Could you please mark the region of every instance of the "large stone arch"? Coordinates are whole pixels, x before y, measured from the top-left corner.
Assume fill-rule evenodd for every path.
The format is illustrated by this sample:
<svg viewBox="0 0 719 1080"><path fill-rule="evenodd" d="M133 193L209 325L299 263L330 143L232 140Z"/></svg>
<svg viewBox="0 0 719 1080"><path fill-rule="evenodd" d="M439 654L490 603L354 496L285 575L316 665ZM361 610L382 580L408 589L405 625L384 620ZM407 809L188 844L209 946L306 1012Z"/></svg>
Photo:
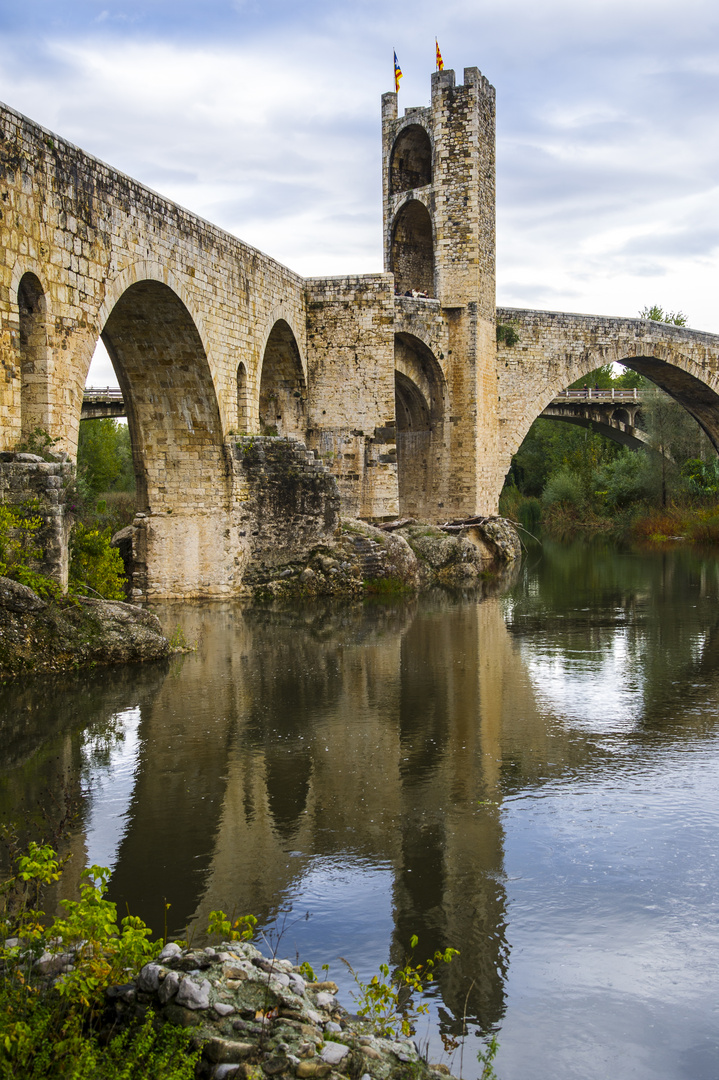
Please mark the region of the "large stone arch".
<svg viewBox="0 0 719 1080"><path fill-rule="evenodd" d="M158 280L138 280L128 286L116 301L101 329L101 337L112 360L123 395L131 435L137 487L137 508L133 586L138 597L231 594L236 587L230 520L231 471L223 448L223 432L215 387L203 342L189 309L172 288Z"/></svg>
<svg viewBox="0 0 719 1080"><path fill-rule="evenodd" d="M448 470L448 453L446 444L447 386L441 367L430 349L419 339L408 333L397 333L395 337L395 402L399 504L400 515L433 521L442 516L441 509L446 493Z"/></svg>
<svg viewBox="0 0 719 1080"><path fill-rule="evenodd" d="M405 126L399 133L393 145L389 163L389 192L391 196L416 188L426 186L432 183L432 160L433 154L431 138L425 127L415 122Z"/></svg>
<svg viewBox="0 0 719 1080"><path fill-rule="evenodd" d="M259 374L258 417L260 433L295 437L304 441L307 429L307 377L295 333L286 318L281 317L276 319L266 336L262 350Z"/></svg>
<svg viewBox="0 0 719 1080"><path fill-rule="evenodd" d="M433 222L429 211L424 202L418 199L410 199L401 206L396 215L391 229L390 268L395 278L395 288L400 294L416 291L435 298L435 246Z"/></svg>
<svg viewBox="0 0 719 1080"><path fill-rule="evenodd" d="M514 309L497 309L497 322L514 324L520 337L516 345L498 347L498 374L500 441L500 484L531 425L560 391L606 362L620 363L646 376L683 406L698 422L719 452L719 336L649 320L627 319Z"/></svg>

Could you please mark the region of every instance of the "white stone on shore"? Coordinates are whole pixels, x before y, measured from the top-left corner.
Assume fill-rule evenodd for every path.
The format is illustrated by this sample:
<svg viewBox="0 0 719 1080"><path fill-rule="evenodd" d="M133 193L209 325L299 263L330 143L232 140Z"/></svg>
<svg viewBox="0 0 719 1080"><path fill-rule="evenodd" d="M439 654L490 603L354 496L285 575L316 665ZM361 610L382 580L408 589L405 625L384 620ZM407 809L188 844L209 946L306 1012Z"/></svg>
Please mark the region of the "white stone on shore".
<svg viewBox="0 0 719 1080"><path fill-rule="evenodd" d="M211 989L211 985L208 979L204 979L200 985L188 977L184 979L180 985L177 996L177 1004L183 1005L191 1009L208 1009L210 1004L209 997Z"/></svg>
<svg viewBox="0 0 719 1080"><path fill-rule="evenodd" d="M327 1042L324 1045L320 1054L322 1060L331 1065L338 1065L350 1052L350 1048L344 1044L333 1042Z"/></svg>

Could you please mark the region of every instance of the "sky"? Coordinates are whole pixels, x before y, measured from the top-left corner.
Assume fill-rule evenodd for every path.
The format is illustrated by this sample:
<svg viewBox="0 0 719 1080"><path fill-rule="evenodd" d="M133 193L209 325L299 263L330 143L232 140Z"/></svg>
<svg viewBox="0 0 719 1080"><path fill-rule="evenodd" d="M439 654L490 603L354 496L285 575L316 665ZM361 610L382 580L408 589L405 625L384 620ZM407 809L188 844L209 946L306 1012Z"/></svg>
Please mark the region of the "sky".
<svg viewBox="0 0 719 1080"><path fill-rule="evenodd" d="M447 68L479 67L497 89L497 300L499 305L629 316L652 304L687 314L689 326L719 333L719 7L714 0L547 0L542 6L528 0L416 0L412 3L260 0L124 0L77 0L66 4L37 0L0 5L0 99L79 146L305 275L376 272L382 269L380 96L393 88L392 51L396 50L403 72L399 108L428 105L436 35Z"/></svg>

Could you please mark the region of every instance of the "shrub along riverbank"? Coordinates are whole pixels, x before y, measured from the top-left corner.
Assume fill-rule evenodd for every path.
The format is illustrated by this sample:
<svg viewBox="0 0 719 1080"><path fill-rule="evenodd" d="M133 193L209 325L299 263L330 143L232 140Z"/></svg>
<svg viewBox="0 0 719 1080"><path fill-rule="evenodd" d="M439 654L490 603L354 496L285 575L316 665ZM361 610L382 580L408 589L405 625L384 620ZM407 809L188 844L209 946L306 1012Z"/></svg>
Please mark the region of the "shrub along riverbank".
<svg viewBox="0 0 719 1080"><path fill-rule="evenodd" d="M0 1076L29 1080L56 1076L68 1080L222 1080L235 1076L244 1080L326 1078L354 1080L363 1075L380 1080L444 1080L451 1073L446 1064L432 1065L421 1057L411 1037L417 1017L428 1010L415 1000L433 976L435 965L450 962L456 950L449 949L421 965L411 960L392 974L387 966L367 984L357 979L357 1015L351 1016L337 1003L335 983L318 982L310 966L276 958L276 949L265 955L250 943L256 922L250 915L231 922L220 912L212 912L208 933L220 937L219 945L200 948L184 942L150 941L151 931L140 919L129 915L118 921L116 906L104 897L109 871L95 865L83 872L79 900L62 900L63 915L49 920L39 906L64 869L51 846L31 841L22 853L14 851L15 872L0 889ZM480 1057L483 1080L493 1078L494 1038Z"/></svg>

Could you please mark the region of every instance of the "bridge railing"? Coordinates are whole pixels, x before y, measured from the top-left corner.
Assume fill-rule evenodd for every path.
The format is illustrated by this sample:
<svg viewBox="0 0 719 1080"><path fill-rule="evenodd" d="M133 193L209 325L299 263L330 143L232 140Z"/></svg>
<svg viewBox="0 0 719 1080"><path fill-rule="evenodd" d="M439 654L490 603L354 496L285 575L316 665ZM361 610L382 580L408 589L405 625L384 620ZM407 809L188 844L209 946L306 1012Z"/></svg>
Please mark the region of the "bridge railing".
<svg viewBox="0 0 719 1080"><path fill-rule="evenodd" d="M557 394L554 400L559 401L581 401L592 400L597 401L638 402L643 400L644 394L635 388L625 389L599 389L589 387L576 390L564 390Z"/></svg>
<svg viewBox="0 0 719 1080"><path fill-rule="evenodd" d="M123 393L119 388L115 387L98 388L94 387L85 387L83 397L83 401L89 403L100 402L123 402Z"/></svg>

